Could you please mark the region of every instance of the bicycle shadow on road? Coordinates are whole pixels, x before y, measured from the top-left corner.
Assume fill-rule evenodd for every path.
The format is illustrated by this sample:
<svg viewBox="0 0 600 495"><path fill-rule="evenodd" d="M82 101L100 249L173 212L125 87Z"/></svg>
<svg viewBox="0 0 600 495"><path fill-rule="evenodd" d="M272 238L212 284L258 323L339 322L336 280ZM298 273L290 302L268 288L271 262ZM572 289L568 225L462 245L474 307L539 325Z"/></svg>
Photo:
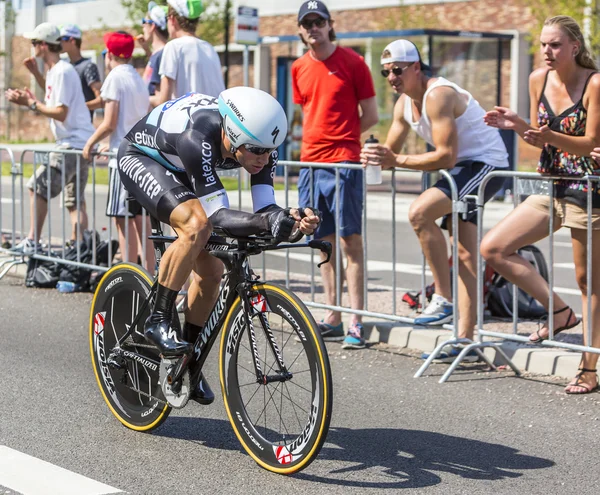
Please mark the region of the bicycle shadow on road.
<svg viewBox="0 0 600 495"><path fill-rule="evenodd" d="M546 469L556 465L552 460L522 454L516 449L507 446L426 431L399 429L365 429L331 428L325 444L315 462L304 471L292 476L297 479L349 487L388 489L421 488L441 484L443 473L453 474L466 479L492 481L522 477L525 470ZM173 417L153 434L167 437L199 442L205 447L210 448L242 451L228 421L205 418Z"/></svg>

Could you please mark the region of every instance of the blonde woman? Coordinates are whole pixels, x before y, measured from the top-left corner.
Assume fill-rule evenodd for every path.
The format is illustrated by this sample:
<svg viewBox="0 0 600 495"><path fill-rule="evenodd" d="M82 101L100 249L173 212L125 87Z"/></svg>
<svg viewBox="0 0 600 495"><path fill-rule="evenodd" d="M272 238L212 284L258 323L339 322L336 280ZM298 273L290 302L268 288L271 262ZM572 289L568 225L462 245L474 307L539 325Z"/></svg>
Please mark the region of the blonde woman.
<svg viewBox="0 0 600 495"><path fill-rule="evenodd" d="M484 119L488 125L502 129L513 129L528 143L542 149L538 166L538 173L578 177L588 174L600 174L600 165L589 156L600 143L600 76L577 23L569 16L556 16L546 20L540 36L541 54L545 65L531 73L529 80L531 126L510 109L499 107L487 113ZM549 196L535 195L529 197L485 236L481 245L481 253L488 263L503 276L523 289L549 308L550 294L548 285L529 263L516 253L517 249L545 238L549 233ZM587 331L583 332L585 344L600 348L600 311L598 283L592 286L592 301L587 300L586 260L587 256L587 187L585 182L559 180L554 182L554 229L570 228L576 279L582 294L583 315L587 315L588 304L592 304L592 342L587 342ZM584 352L578 373L565 389L567 394L586 394L598 388L596 368L598 354ZM554 335L580 323L572 310L557 294L552 294L554 305ZM593 191L592 260L600 260L600 194L595 185ZM528 338L532 344L548 339L550 327L546 324ZM594 262L592 268L592 280L600 281L600 262Z"/></svg>

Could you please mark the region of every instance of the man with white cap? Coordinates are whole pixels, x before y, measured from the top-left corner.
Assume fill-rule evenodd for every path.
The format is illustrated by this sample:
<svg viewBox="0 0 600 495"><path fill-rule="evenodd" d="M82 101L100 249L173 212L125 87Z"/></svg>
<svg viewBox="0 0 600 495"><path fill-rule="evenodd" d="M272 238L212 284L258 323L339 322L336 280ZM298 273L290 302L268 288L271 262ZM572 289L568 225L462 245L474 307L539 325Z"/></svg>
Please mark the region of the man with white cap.
<svg viewBox="0 0 600 495"><path fill-rule="evenodd" d="M148 14L142 21L142 27L143 33L136 38L146 53L149 59L143 74L143 79L147 83L150 96L150 103L153 107L157 105L159 89L160 89L160 76L159 71L163 49L167 42L169 35L167 27L167 18L168 6L158 5L153 1L148 4Z"/></svg>
<svg viewBox="0 0 600 495"><path fill-rule="evenodd" d="M81 52L82 36L82 32L80 28L73 24L67 24L59 26L60 32L60 44L62 49L69 57L71 63L77 72L81 80L81 84L87 106L90 111L90 118L93 119L93 110L101 107L101 102L100 93L101 83L98 68L89 58L83 58ZM30 57L23 62L27 68L34 76L42 90L45 86L45 79L43 75L39 70L35 57Z"/></svg>
<svg viewBox="0 0 600 495"><path fill-rule="evenodd" d="M508 168L508 154L498 131L485 126L483 119L485 112L472 95L455 84L441 77L430 77L424 72L430 69L422 61L417 47L410 41L400 39L386 46L381 56L382 74L400 97L395 105L392 123L385 144L365 146L361 152L361 163L380 164L384 169L397 167L427 171L448 169L457 186L460 200L466 195L476 195L480 184L485 175L496 169ZM448 249L445 237L435 220L442 219L442 227L451 232L451 218L452 204L450 186L447 179L443 178L424 192L413 202L409 211L409 219L418 237L435 282L435 292L430 303L414 323L439 325L453 320ZM459 216L459 304L460 316L458 334L460 338L473 338L476 315L476 260L477 254L475 209L470 207L468 212ZM426 153L410 155L400 153L411 128L434 149ZM486 202L502 187L504 178L491 179L486 188ZM452 347L439 356L439 361L450 362L460 353L460 348ZM467 360L477 360L477 355L467 355Z"/></svg>
<svg viewBox="0 0 600 495"><path fill-rule="evenodd" d="M225 89L222 76L220 60L212 45L207 42L196 37L195 33L200 16L204 9L201 0L168 0L167 27L171 39L164 47L159 71L161 78L160 90L156 99L155 104L159 105L171 99L178 98L190 92L196 92L216 97Z"/></svg>
<svg viewBox="0 0 600 495"><path fill-rule="evenodd" d="M69 63L61 59L60 32L57 27L49 23L41 23L30 33L24 33L25 37L30 39L35 51L35 58L41 58L49 68L45 81L45 102L38 101L29 90L9 89L5 95L9 101L26 107L49 118L51 129L56 138L57 150L82 149L94 130L89 118L78 74ZM48 163L37 168L36 175L29 180L31 217L32 221L28 237L24 239L18 247L23 253L30 254L40 247L34 242L40 239L41 230L48 210L47 197L55 198L61 191L64 182L65 186L63 194L64 204L69 211L72 225L72 239L77 239L77 224L80 220L80 234L87 226L87 217L84 210L77 211L77 191L79 195L80 204L84 202L84 193L88 175L89 161L82 159L73 154L50 153ZM77 174L77 164L79 160L79 174Z"/></svg>

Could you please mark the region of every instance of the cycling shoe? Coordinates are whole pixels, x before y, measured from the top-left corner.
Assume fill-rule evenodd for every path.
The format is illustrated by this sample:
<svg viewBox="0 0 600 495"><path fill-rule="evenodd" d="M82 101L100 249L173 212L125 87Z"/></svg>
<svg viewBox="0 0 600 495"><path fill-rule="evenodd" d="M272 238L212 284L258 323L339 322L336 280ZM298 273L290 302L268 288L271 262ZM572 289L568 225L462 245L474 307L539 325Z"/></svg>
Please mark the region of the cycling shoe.
<svg viewBox="0 0 600 495"><path fill-rule="evenodd" d="M193 344L189 342L182 340L179 335L178 329L172 327L170 319L165 319L163 315L159 314L151 314L144 324L144 335L147 340L157 346L163 356L166 357L179 356L191 353L193 349Z"/></svg>
<svg viewBox="0 0 600 495"><path fill-rule="evenodd" d="M192 394L190 398L195 401L203 405L207 405L211 404L215 400L215 396L210 387L208 383L201 373L198 384Z"/></svg>

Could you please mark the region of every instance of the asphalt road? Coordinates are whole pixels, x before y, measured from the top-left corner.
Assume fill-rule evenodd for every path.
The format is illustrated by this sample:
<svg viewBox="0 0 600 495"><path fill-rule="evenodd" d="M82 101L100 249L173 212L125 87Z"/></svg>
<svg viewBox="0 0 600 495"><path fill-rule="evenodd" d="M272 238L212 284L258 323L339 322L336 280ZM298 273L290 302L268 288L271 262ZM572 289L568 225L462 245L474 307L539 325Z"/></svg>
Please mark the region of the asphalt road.
<svg viewBox="0 0 600 495"><path fill-rule="evenodd" d="M111 415L97 388L90 362L87 330L91 294L61 294L54 290L25 289L19 279L6 277L0 283L0 493L17 494L4 483L13 473L9 457L25 454L119 490L138 495L210 493L376 493L402 489L407 493L530 494L564 493L591 494L600 492L596 455L599 447L600 407L598 396L568 397L562 393L562 385L533 378L518 379L508 373L486 374L477 364L462 370L443 386L436 383L444 365L434 365L423 379L412 378L421 361L380 345L363 351L342 351L338 344L329 344L334 383L334 411L329 437L318 459L302 473L286 478L260 469L241 449L226 417L219 393L213 406L190 405L173 413L155 433L145 434L127 430ZM209 359L208 378L217 391L216 354ZM58 495L64 487L57 482L44 485L43 495ZM33 479L40 475L33 469L24 475ZM109 493L79 490L78 495Z"/></svg>

